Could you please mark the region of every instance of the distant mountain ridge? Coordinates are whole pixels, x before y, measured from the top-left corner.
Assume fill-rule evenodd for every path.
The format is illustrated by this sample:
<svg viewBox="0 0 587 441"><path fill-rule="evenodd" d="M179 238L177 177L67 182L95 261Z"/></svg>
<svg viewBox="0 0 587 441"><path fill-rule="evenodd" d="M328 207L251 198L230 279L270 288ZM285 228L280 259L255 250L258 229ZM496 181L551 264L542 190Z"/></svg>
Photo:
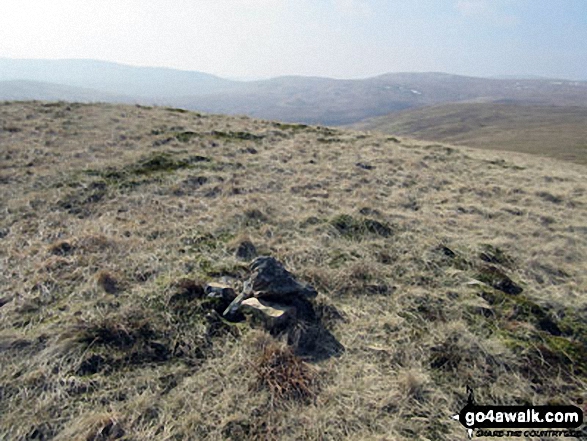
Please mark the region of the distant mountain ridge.
<svg viewBox="0 0 587 441"><path fill-rule="evenodd" d="M587 82L544 79L492 79L462 76L443 73L391 73L364 79L336 79L320 77L287 76L249 82L229 80L205 73L164 68L138 67L93 60L16 60L0 58L0 100L45 99L58 99L69 100L77 95L81 101L106 101L165 105L214 113L245 114L255 117L313 124L341 125L354 123L369 118L409 109L454 102L489 102L531 105L587 106ZM28 90L15 86L14 81L37 82Z"/></svg>
<svg viewBox="0 0 587 441"><path fill-rule="evenodd" d="M188 109L231 114L243 113L262 118L317 124L340 125L353 123L372 117L409 109L454 102L493 102L532 105L587 106L587 82L566 82L547 80L495 80L438 73L393 73L360 80L340 80L311 77L284 77L248 83L230 92L181 98L176 103Z"/></svg>
<svg viewBox="0 0 587 441"><path fill-rule="evenodd" d="M25 80L11 80L7 81L0 81L0 100L17 101L28 100L61 101L96 102L127 103L132 103L134 98L124 95L119 95L88 88L62 85L58 84Z"/></svg>
<svg viewBox="0 0 587 441"><path fill-rule="evenodd" d="M0 58L0 81L13 80L25 80L94 89L113 94L118 94L144 98L183 96L187 94L195 95L229 89L235 82L209 74L198 72L156 67L138 67L104 61L75 59L54 60L14 59Z"/></svg>

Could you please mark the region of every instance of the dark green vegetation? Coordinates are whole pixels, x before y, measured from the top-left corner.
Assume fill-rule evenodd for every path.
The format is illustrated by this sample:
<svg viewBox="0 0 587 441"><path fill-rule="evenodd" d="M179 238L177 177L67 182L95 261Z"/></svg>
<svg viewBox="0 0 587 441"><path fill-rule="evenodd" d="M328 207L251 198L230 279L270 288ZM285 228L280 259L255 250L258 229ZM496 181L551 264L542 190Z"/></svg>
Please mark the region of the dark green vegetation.
<svg viewBox="0 0 587 441"><path fill-rule="evenodd" d="M488 103L456 103L409 110L367 120L351 125L355 129L376 131L426 140L486 149L528 153L587 164L587 107L521 105Z"/></svg>
<svg viewBox="0 0 587 441"><path fill-rule="evenodd" d="M193 439L204 440L427 439L450 441L466 436L461 425L449 418L466 403L466 385L474 387L479 404L573 404L585 397L587 326L587 178L584 166L532 157L460 148L381 135L151 107L30 102L0 104L0 410L0 440L132 440ZM302 282L310 283L318 292L314 308L321 327L299 353L252 322L229 323L220 316L228 300L206 297L204 287L211 282L225 282L239 292L249 272L248 262L234 252L250 241L260 255L273 255Z"/></svg>
<svg viewBox="0 0 587 441"><path fill-rule="evenodd" d="M355 218L350 215L343 214L336 217L330 222L340 234L348 238L357 239L366 234L372 234L384 237L389 237L392 233L392 229L388 226L376 220L367 218Z"/></svg>

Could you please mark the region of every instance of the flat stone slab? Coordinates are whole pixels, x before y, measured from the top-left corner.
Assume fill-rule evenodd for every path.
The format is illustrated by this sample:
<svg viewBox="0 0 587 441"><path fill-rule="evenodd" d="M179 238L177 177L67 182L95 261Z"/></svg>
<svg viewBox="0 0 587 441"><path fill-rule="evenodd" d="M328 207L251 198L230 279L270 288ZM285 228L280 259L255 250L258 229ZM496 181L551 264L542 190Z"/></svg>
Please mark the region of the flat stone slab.
<svg viewBox="0 0 587 441"><path fill-rule="evenodd" d="M286 325L290 320L294 320L296 316L296 308L292 306L271 302L261 299L252 297L243 301L240 306L240 310L245 314L251 314L256 319L260 320L266 327L269 330Z"/></svg>

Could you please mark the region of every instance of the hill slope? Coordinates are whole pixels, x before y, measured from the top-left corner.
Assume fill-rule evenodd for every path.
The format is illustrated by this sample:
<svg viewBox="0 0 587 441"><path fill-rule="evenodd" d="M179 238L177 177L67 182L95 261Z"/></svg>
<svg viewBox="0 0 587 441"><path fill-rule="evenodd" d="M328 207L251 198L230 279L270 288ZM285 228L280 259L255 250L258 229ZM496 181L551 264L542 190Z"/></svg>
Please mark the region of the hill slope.
<svg viewBox="0 0 587 441"><path fill-rule="evenodd" d="M567 107L481 103L456 103L409 110L355 123L351 127L361 130L370 130L427 140L494 150L508 150L553 157L587 165L587 107Z"/></svg>
<svg viewBox="0 0 587 441"><path fill-rule="evenodd" d="M481 404L572 403L585 396L587 330L587 192L585 167L507 153L491 153L334 129L136 106L47 103L4 103L0 105L0 267L0 392L0 438L15 440L34 439L420 439L451 440L465 438L463 426L449 418L466 404L466 384L474 388ZM261 253L275 256L300 280L312 284L319 292L314 309L324 328L309 338L305 353L291 354L283 342L253 324L224 322L214 314L214 301L201 297L201 284L222 279L238 289L248 272L247 263L234 257L234 250L247 238Z"/></svg>
<svg viewBox="0 0 587 441"><path fill-rule="evenodd" d="M312 77L290 76L250 82L231 81L200 72L148 67L138 67L92 60L13 60L0 58L0 81L25 80L92 89L111 94L129 96L128 103L156 104L202 111L231 114L245 114L255 117L313 124L342 125L402 110L444 103L469 101L568 106L587 106L587 82L545 79L488 79L438 73L392 73L370 78L351 80ZM44 99L43 95L24 93L11 99ZM69 95L65 94L51 99L70 100Z"/></svg>
<svg viewBox="0 0 587 441"><path fill-rule="evenodd" d="M360 80L340 80L325 78L287 77L248 83L223 93L178 99L174 104L190 109L235 114L246 114L257 117L316 124L342 125L368 118L402 110L444 103L467 101L519 103L523 104L587 106L587 83L549 80L504 80L477 78L437 73L394 73Z"/></svg>
<svg viewBox="0 0 587 441"><path fill-rule="evenodd" d="M75 59L53 60L21 59L0 58L0 81L17 80L24 80L100 90L105 93L144 98L151 100L163 97L167 98L193 94L211 93L230 88L235 83L206 73L165 68L151 67L139 67L95 60Z"/></svg>
<svg viewBox="0 0 587 441"><path fill-rule="evenodd" d="M57 84L33 81L19 80L11 81L0 81L0 100L12 101L17 100L71 101L78 102L99 102L122 103L132 103L138 100L125 95L117 95L97 90L71 86L65 86Z"/></svg>

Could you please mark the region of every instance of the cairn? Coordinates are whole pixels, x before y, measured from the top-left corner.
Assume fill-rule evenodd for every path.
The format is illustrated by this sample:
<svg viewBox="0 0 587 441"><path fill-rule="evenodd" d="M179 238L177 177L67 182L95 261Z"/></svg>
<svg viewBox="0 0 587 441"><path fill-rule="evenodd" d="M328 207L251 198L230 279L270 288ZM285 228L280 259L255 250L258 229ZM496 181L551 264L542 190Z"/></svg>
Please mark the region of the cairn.
<svg viewBox="0 0 587 441"><path fill-rule="evenodd" d="M234 317L240 312L262 322L269 331L280 331L298 319L309 320L314 320L314 312L310 300L317 296L316 290L309 285L298 282L291 273L286 270L282 264L272 257L263 256L255 259L250 265L251 275L244 283L242 292L232 301L223 314L228 320Z"/></svg>

